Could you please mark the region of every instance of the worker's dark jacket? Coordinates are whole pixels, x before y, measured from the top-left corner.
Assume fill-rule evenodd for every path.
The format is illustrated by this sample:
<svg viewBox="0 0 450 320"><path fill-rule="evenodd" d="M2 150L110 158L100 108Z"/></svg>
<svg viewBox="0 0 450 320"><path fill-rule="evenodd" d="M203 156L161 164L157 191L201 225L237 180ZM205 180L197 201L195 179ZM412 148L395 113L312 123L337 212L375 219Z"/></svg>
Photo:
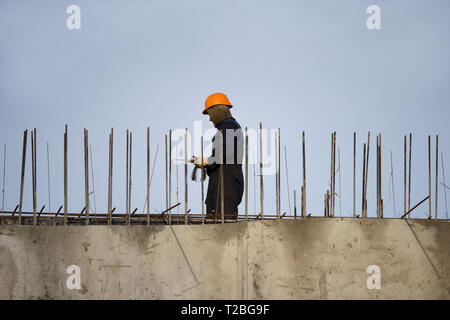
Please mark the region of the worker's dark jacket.
<svg viewBox="0 0 450 320"><path fill-rule="evenodd" d="M224 214L233 216L237 215L239 205L242 199L244 186L242 168L243 142L243 134L240 126L234 118L228 118L219 123L216 127L218 131L212 140L213 144L212 155L208 160L207 173L209 177L209 181L206 201L207 213L216 213L221 215L220 163L223 163L224 207ZM220 150L220 133L222 133L223 141L223 162Z"/></svg>

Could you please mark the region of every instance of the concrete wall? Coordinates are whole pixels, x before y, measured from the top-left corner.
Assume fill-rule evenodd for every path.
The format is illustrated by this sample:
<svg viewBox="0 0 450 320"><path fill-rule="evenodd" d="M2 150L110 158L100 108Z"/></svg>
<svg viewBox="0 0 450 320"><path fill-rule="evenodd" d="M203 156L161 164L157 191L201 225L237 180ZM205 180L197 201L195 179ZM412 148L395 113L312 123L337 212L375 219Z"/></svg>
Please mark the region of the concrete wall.
<svg viewBox="0 0 450 320"><path fill-rule="evenodd" d="M403 220L386 219L310 218L301 220L252 222L220 225L156 226L67 226L0 226L0 298L7 299L247 299L450 299L450 224L445 221L410 220L410 226ZM66 288L67 267L72 264L79 265L81 272L81 290ZM365 271L369 265L378 265L381 271L381 289L368 290L366 282L370 275Z"/></svg>

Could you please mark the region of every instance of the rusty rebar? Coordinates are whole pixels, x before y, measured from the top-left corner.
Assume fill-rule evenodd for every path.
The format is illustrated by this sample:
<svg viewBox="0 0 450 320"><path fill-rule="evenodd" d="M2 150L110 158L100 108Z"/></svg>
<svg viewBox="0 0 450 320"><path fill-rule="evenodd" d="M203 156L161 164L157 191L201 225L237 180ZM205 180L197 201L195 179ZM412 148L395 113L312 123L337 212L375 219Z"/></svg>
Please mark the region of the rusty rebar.
<svg viewBox="0 0 450 320"><path fill-rule="evenodd" d="M21 178L20 191L19 210L19 224L21 224L22 220L22 211L23 197L24 179L25 175L26 157L27 134L29 132L26 130L24 131L23 144L22 161Z"/></svg>

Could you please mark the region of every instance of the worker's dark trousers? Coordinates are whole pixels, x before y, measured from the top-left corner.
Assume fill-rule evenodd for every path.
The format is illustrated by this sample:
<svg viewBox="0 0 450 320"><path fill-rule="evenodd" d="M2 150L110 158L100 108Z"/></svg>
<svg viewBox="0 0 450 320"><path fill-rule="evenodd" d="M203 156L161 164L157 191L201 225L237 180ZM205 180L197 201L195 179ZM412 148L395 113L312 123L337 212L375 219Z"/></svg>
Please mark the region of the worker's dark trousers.
<svg viewBox="0 0 450 320"><path fill-rule="evenodd" d="M241 203L244 189L243 186L243 182L242 165L229 165L225 164L223 167L223 174L224 180L223 184L224 188L224 214L226 218L233 218L237 217L238 211L238 205ZM207 217L210 218L220 218L222 213L221 208L222 201L221 194L220 166L217 166L217 169L210 173L208 187L206 203Z"/></svg>

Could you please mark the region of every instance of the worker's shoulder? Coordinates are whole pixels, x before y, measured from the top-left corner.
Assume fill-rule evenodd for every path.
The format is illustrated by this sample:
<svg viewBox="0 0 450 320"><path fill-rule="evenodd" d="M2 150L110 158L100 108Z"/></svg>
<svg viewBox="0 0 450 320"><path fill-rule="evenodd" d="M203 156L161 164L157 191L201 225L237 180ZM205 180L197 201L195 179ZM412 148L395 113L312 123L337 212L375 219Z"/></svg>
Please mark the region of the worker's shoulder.
<svg viewBox="0 0 450 320"><path fill-rule="evenodd" d="M238 122L233 118L228 118L224 120L220 123L220 129L241 129L241 128Z"/></svg>

